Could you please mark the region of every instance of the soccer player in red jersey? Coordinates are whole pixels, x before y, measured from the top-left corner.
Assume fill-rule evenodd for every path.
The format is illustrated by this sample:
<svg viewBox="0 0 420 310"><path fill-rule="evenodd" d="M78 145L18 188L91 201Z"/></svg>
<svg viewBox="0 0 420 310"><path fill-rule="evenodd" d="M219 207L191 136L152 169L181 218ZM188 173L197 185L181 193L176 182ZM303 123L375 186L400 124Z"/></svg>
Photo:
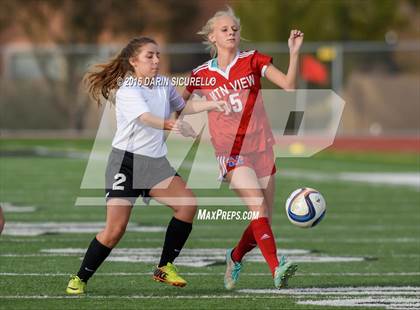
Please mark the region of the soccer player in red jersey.
<svg viewBox="0 0 420 310"><path fill-rule="evenodd" d="M278 260L275 238L271 228L271 222L275 188L275 160L273 150L274 140L264 108L260 92L261 86L260 77L264 77L279 87L289 91L295 89L299 51L303 41L303 33L298 30L292 30L288 42L290 53L290 61L287 74L283 73L272 64L272 58L255 50L239 51L240 35L240 21L229 6L226 11L219 11L209 20L198 34L202 35L211 50L212 59L194 69L190 76L196 80L212 78L217 82L210 87L192 84L187 87L182 96L186 99L197 92L211 100L226 100L231 106L232 113L226 114L208 112L209 129L219 166L222 179L227 181L244 202L250 211L258 211L259 218L252 220L245 230L240 240L233 249L228 249L226 255L226 270L224 281L225 289L233 289L238 280L244 255L258 245L272 273L275 287L280 288L287 286L287 282L297 269L297 265L282 258Z"/></svg>

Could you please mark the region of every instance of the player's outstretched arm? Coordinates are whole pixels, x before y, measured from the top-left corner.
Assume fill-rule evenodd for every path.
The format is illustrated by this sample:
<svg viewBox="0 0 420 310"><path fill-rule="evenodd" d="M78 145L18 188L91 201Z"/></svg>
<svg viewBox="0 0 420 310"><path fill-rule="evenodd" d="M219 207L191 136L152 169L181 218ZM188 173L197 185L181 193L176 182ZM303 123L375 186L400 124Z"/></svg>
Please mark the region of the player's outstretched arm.
<svg viewBox="0 0 420 310"><path fill-rule="evenodd" d="M224 101L210 101L196 100L192 99L187 101L185 106L182 111L182 114L192 114L199 113L205 111L211 111L215 110L220 112L224 112L228 115L231 111L230 106Z"/></svg>
<svg viewBox="0 0 420 310"><path fill-rule="evenodd" d="M144 124L150 127L163 130L166 130L181 134L186 137L194 137L197 135L190 125L186 122L181 120L167 119L160 118L156 116L149 112L146 112L139 116L139 120Z"/></svg>
<svg viewBox="0 0 420 310"><path fill-rule="evenodd" d="M265 73L265 77L273 83L283 89L288 90L294 90L296 87L296 80L298 67L299 53L301 47L303 42L303 33L299 30L292 30L288 39L288 43L290 54L289 67L286 75L278 69L273 65L270 65L267 69Z"/></svg>
<svg viewBox="0 0 420 310"><path fill-rule="evenodd" d="M172 120L166 120L162 118L156 116L149 112L145 113L141 114L138 119L144 124L155 129L170 130L172 129L172 122L176 122Z"/></svg>

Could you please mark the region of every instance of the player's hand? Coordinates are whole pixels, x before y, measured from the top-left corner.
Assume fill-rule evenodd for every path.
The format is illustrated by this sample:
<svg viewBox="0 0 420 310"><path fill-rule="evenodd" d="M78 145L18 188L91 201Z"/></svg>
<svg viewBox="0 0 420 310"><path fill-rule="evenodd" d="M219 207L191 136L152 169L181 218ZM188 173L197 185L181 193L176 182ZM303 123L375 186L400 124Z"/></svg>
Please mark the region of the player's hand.
<svg viewBox="0 0 420 310"><path fill-rule="evenodd" d="M289 49L291 54L296 53L298 53L302 45L303 41L304 33L299 30L293 29L295 30L291 30L289 40L288 38L288 43Z"/></svg>
<svg viewBox="0 0 420 310"><path fill-rule="evenodd" d="M189 123L186 122L181 120L177 120L172 130L173 131L182 135L185 137L190 137L194 138L198 135L197 134Z"/></svg>
<svg viewBox="0 0 420 310"><path fill-rule="evenodd" d="M224 112L225 115L229 115L231 112L231 106L225 101L216 101L212 102L212 103L210 111L211 110L216 110L220 112Z"/></svg>
<svg viewBox="0 0 420 310"><path fill-rule="evenodd" d="M176 125L176 120L170 119L168 119L164 121L163 129L165 130L179 132L179 130Z"/></svg>

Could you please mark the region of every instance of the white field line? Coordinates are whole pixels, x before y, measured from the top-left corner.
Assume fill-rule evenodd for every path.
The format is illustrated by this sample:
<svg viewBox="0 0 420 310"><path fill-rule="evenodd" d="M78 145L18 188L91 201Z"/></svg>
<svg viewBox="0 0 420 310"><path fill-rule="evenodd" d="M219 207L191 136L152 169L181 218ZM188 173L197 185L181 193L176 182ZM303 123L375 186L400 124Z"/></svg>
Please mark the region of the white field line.
<svg viewBox="0 0 420 310"><path fill-rule="evenodd" d="M339 295L340 296L372 296L376 295L381 296L420 296L420 287L381 287L347 287L325 288L310 288L284 289L280 290L276 289L244 289L238 290L238 292L248 294L272 294L283 295L314 296L314 295L318 296L322 295L329 296Z"/></svg>
<svg viewBox="0 0 420 310"><path fill-rule="evenodd" d="M332 238L313 238L309 239L305 238L277 238L277 244L288 243L295 243L299 242L308 243L333 243L358 244L363 243L367 244L372 243L420 243L420 238L409 237L389 238L345 238L336 237ZM43 238L35 238L20 239L16 238L3 238L2 242L11 242L22 243L29 242L27 243L38 242L86 242L87 238L53 238L49 239ZM210 243L219 242L230 242L235 243L239 240L236 238L194 238L193 241L196 242ZM135 243L140 244L143 242L163 242L163 238L140 238L137 240L124 240L124 243Z"/></svg>
<svg viewBox="0 0 420 310"><path fill-rule="evenodd" d="M0 295L0 300L3 299L159 299L195 299L193 300L202 299L235 299L251 298L253 299L258 298L265 299L267 298L272 299L276 299L280 297L276 296L266 296L244 295L130 295L126 296L116 295L96 295L74 296L67 296L59 295L55 296L49 295Z"/></svg>
<svg viewBox="0 0 420 310"><path fill-rule="evenodd" d="M384 277L392 276L390 277L399 276L420 276L420 272L398 272L376 273L353 273L297 273L293 276L304 277L309 277L307 276L316 277L324 276L349 277L357 277L361 276L366 277ZM21 277L30 276L49 276L56 277L69 276L71 273L24 273L2 272L0 276L6 276ZM152 275L152 272L134 272L130 273L124 272L113 272L109 273L95 273L95 276L122 276L120 277L129 276L147 276ZM182 275L189 276L221 276L225 274L221 272L183 272ZM247 273L243 272L241 276L260 277L258 276L266 277L270 276L270 273Z"/></svg>
<svg viewBox="0 0 420 310"><path fill-rule="evenodd" d="M306 170L285 170L278 173L281 178L281 176L297 179L303 179L320 182L324 181L325 182L333 181L346 182L365 183L372 185L404 186L411 187L420 190L420 173L416 172L351 172L329 173Z"/></svg>
<svg viewBox="0 0 420 310"><path fill-rule="evenodd" d="M225 260L226 249L222 248L200 248L188 249L183 250L177 261L178 265L197 267L208 266ZM302 249L277 249L278 256L287 255L290 261L298 262L314 262L318 263L333 262L357 262L364 261L365 257L341 256L335 256L312 254L310 251ZM161 247L155 248L118 248L113 251L107 261L122 262L140 262L153 263L161 256ZM86 250L82 248L60 248L56 249L42 249L40 253L83 255ZM260 251L253 251L247 255L247 261L252 262L264 262L264 259Z"/></svg>
<svg viewBox="0 0 420 310"><path fill-rule="evenodd" d="M366 261L367 257L338 256L333 256L321 255L323 256L311 255L302 256L294 255L288 255L289 259L297 263L321 263L356 262ZM195 257L190 255L186 255L178 257L178 264L183 266L196 267L202 267L211 265L218 262L224 261L224 255L220 255L208 257L199 256ZM107 261L116 262L139 263L153 263L160 257L156 254L131 254L123 255L114 255L107 258ZM84 253L80 252L81 253L38 253L32 254L6 253L0 254L0 258L22 258L45 257L62 257L77 256L81 257ZM420 255L411 254L403 255L393 255L383 254L382 257L388 257L409 258L418 259ZM258 256L246 258L250 262L264 262L263 258Z"/></svg>
<svg viewBox="0 0 420 310"><path fill-rule="evenodd" d="M304 305L332 306L339 307L364 307L362 308L378 307L388 309L398 310L407 309L420 309L420 302L418 298L391 297L387 296L374 297L350 298L331 299L315 300L301 300L297 301L297 304Z"/></svg>
<svg viewBox="0 0 420 310"><path fill-rule="evenodd" d="M420 242L420 239L406 238L394 238L386 239L382 238L374 239L375 238L368 239L364 238L358 239L353 238L349 239L335 238L334 240L325 238L307 239L278 238L277 244L288 243L297 243L301 242L308 243L379 243L389 243L387 242L396 243L403 243ZM35 242L44 243L61 243L86 242L88 237L72 238L50 238L52 239L38 238L35 237L30 239L3 238L1 242L20 243L31 243ZM194 242L206 243L225 242L237 243L238 239L228 238L193 238ZM145 242L163 242L163 237L161 238L140 238L136 240L134 239L124 239L124 243L132 243L141 244Z"/></svg>
<svg viewBox="0 0 420 310"><path fill-rule="evenodd" d="M380 297L377 302L386 298L395 301L396 305L403 303L410 306L418 303L418 298L404 298L401 296L420 296L420 287L361 287L357 288L351 287L341 287L339 288L309 288L305 289L263 290L239 290L238 292L246 294L232 295L184 295L172 296L163 295L159 296L155 295L138 295L122 296L114 295L98 296L92 295L80 296L66 296L60 295L56 296L50 295L1 295L0 299L63 299L78 298L101 299L125 299L129 298L134 299L196 299L200 298L205 299L259 298L282 298L282 296L293 296L301 298L307 296L321 296L319 295L332 296L336 295L343 296L357 296L361 295L371 297L369 298ZM352 299L356 303L362 299ZM381 306L385 305L382 301ZM339 299L344 301L344 298ZM260 294L260 296L254 294Z"/></svg>
<svg viewBox="0 0 420 310"><path fill-rule="evenodd" d="M161 247L156 247L154 248L117 248L112 251L112 254L117 255L158 255L160 256L162 249ZM182 249L182 255L191 255L195 256L199 255L210 256L217 256L221 255L224 257L226 250L225 248L197 248L193 249L189 248ZM86 251L86 249L80 248L61 248L57 249L41 249L41 253L76 254L84 254ZM288 255L302 255L312 253L308 250L302 249L277 249L278 254L282 253ZM249 253L253 256L256 254ZM257 251L253 253L258 253Z"/></svg>
<svg viewBox="0 0 420 310"><path fill-rule="evenodd" d="M196 201L199 206L244 206L244 203L242 199L238 197L200 197L196 197ZM80 207L87 206L85 207L96 206L105 206L105 198L101 197L77 197L75 204L75 206ZM182 205L183 201L186 201L182 198L176 197L167 197L165 198L174 202L178 201L177 205ZM162 204L153 199L151 199L149 206L162 206ZM250 197L255 204L259 204L262 202L262 198L256 197ZM138 199L135 204L135 206L145 206L141 199Z"/></svg>
<svg viewBox="0 0 420 310"><path fill-rule="evenodd" d="M11 203L7 202L0 202L0 205L5 213L21 213L34 212L36 211L36 207L32 206L17 206Z"/></svg>
<svg viewBox="0 0 420 310"><path fill-rule="evenodd" d="M4 235L21 236L36 236L48 233L96 233L105 227L105 222L6 222L3 233ZM167 227L161 226L143 226L133 223L128 224L127 231L148 233L165 232Z"/></svg>
<svg viewBox="0 0 420 310"><path fill-rule="evenodd" d="M223 248L196 248L194 249L184 249L177 260L177 264L181 266L198 267L210 266L218 262L224 262L226 250ZM161 254L161 247L155 248L116 248L107 259L107 261L120 262L143 263L155 263L159 258ZM333 256L314 254L307 250L301 249L278 249L278 255L287 255L289 260L299 263L316 263L339 262L357 262L364 261L366 257L342 256ZM28 254L8 253L0 254L0 257L33 257L76 256L81 257L87 250L83 248L57 248L53 249L41 249L40 253ZM264 258L259 251L254 251L247 256L247 261L252 262L264 262Z"/></svg>

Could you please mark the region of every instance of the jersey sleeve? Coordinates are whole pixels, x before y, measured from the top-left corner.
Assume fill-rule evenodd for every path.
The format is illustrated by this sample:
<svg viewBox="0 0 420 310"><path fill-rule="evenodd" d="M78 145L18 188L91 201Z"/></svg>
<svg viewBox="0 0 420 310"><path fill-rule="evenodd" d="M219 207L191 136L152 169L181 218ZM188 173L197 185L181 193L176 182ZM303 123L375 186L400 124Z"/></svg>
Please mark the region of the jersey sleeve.
<svg viewBox="0 0 420 310"><path fill-rule="evenodd" d="M258 52L259 51L255 51L255 52L252 59L251 65L254 73L258 75L263 77L265 76L265 72L268 67L272 62L272 57Z"/></svg>
<svg viewBox="0 0 420 310"><path fill-rule="evenodd" d="M191 95L197 88L195 84L197 83L193 83L192 84L191 79L195 79L197 76L197 75L193 73L195 72L191 72L189 79L189 81L190 81L186 87L186 89Z"/></svg>
<svg viewBox="0 0 420 310"><path fill-rule="evenodd" d="M179 111L183 109L185 106L185 102L184 100L177 91L175 87L174 86L170 84L169 87L169 98L170 108L171 112Z"/></svg>
<svg viewBox="0 0 420 310"><path fill-rule="evenodd" d="M126 87L122 87L117 91L116 96L116 109L125 117L128 122L130 122L145 113L150 111L149 107L140 92L135 88Z"/></svg>

